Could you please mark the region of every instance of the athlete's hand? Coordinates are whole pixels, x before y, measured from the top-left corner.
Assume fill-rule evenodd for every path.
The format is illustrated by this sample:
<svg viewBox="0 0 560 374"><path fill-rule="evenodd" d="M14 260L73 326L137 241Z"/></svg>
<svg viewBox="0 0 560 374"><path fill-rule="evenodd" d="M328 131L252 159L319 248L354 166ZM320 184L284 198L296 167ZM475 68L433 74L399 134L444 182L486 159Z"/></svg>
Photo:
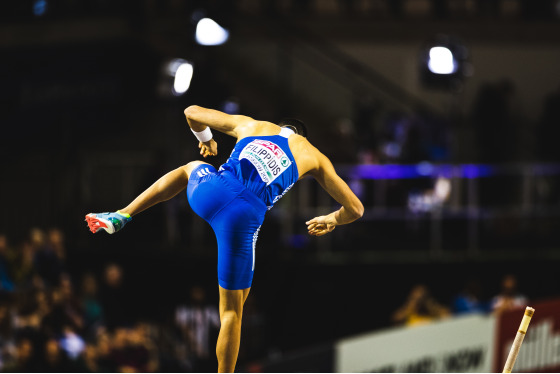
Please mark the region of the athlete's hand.
<svg viewBox="0 0 560 374"><path fill-rule="evenodd" d="M330 214L329 215L316 217L306 222L308 231L309 234L315 236L321 236L326 234L334 230L336 226L336 220L334 219L334 215Z"/></svg>
<svg viewBox="0 0 560 374"><path fill-rule="evenodd" d="M200 142L199 143L198 147L201 149L200 152L201 155L206 158L208 156L216 156L217 154L217 144L214 139L210 139L209 141L204 143Z"/></svg>

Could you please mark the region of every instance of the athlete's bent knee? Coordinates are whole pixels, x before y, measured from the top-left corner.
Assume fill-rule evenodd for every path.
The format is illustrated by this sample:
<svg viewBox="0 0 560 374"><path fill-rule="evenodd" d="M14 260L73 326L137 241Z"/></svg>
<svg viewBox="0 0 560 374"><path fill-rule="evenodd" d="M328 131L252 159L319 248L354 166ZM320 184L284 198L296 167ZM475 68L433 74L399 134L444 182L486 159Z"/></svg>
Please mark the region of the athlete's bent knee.
<svg viewBox="0 0 560 374"><path fill-rule="evenodd" d="M193 170L197 167L204 164L208 164L208 163L201 161L191 161L182 167L189 179Z"/></svg>

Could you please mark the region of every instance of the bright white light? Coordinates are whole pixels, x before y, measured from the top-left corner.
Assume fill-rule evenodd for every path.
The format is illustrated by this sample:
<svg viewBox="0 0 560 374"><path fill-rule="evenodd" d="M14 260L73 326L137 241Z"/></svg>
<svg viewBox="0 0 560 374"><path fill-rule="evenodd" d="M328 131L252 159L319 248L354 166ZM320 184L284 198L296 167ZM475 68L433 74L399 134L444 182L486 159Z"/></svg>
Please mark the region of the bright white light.
<svg viewBox="0 0 560 374"><path fill-rule="evenodd" d="M443 177L439 177L436 182L434 189L434 196L440 201L445 201L449 198L451 190L451 183L449 179Z"/></svg>
<svg viewBox="0 0 560 374"><path fill-rule="evenodd" d="M192 78L193 74L193 67L190 63L184 62L178 66L175 73L175 77L173 89L173 94L177 96L184 94L188 89L191 83Z"/></svg>
<svg viewBox="0 0 560 374"><path fill-rule="evenodd" d="M180 66L186 63L188 63L189 62L185 60L180 58L178 58L171 60L167 65L167 72L170 76L175 77L176 73Z"/></svg>
<svg viewBox="0 0 560 374"><path fill-rule="evenodd" d="M434 47L430 49L429 56L428 67L431 72L435 74L450 74L455 73L457 69L456 64L454 60L452 52L446 47Z"/></svg>
<svg viewBox="0 0 560 374"><path fill-rule="evenodd" d="M78 335L73 332L67 332L64 336L59 342L60 346L68 355L72 359L76 359L85 348L85 343L83 339Z"/></svg>
<svg viewBox="0 0 560 374"><path fill-rule="evenodd" d="M224 43L228 40L229 36L229 32L213 20L209 18L202 18L198 23L196 27L196 40L198 44L205 45L219 45Z"/></svg>

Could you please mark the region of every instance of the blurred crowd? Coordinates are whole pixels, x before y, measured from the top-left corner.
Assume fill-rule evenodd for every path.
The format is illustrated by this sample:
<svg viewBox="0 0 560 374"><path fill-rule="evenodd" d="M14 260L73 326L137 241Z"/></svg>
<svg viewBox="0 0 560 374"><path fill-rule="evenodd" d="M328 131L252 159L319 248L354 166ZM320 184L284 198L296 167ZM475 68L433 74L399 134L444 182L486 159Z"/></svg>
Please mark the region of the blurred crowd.
<svg viewBox="0 0 560 374"><path fill-rule="evenodd" d="M106 264L98 278L94 272L80 272L76 281L68 272L64 236L60 229L43 230L33 229L28 239L12 247L6 235L0 234L0 370L7 372L213 372L217 369L214 350L220 325L219 314L215 304L208 301L205 287L193 284L187 291L188 301L176 303L167 319L141 320L133 308L142 308L146 301L133 302L130 289L124 287L124 270L114 262ZM466 280L464 287L445 303L438 301L426 284L417 284L412 287L405 301L391 316L392 323L405 326L416 326L455 316L476 313L489 314L526 306L527 298L519 292L517 278L511 274L503 277L499 292L490 298L487 292L494 287L481 284L477 278ZM247 365L270 355L266 336L267 326L265 317L256 306L254 297L249 297L244 309L243 338L239 361Z"/></svg>
<svg viewBox="0 0 560 374"><path fill-rule="evenodd" d="M6 235L0 233L0 371L9 372L211 372L216 370L214 349L220 324L217 308L207 302L204 287L192 286L189 300L175 307L174 316L169 316L169 321L141 321L132 308L138 308L142 303L134 303L128 291L123 285L124 270L118 265L112 262L104 266L100 279L92 272L80 273L78 281L68 273L64 235L60 229L47 230L33 229L27 239L13 246ZM258 343L258 336L251 331L263 331L261 314L250 304L244 333ZM251 357L251 349L259 351L259 347L243 346L240 357Z"/></svg>
<svg viewBox="0 0 560 374"><path fill-rule="evenodd" d="M527 305L528 299L517 290L517 278L510 273L502 278L500 293L488 300L484 300L482 296L482 288L480 282L475 279L468 280L461 291L454 296L449 306L441 303L433 297L428 287L423 284L417 284L413 286L404 304L393 313L392 318L394 323L407 326L417 326L454 316L473 314L501 313L509 310L523 308Z"/></svg>
<svg viewBox="0 0 560 374"><path fill-rule="evenodd" d="M79 287L66 271L64 234L58 229L51 229L47 233L39 229L32 229L29 238L15 247L11 246L6 235L0 235L0 369L7 372L57 372L154 371L158 369L160 361L155 346L150 325L144 323L130 324L118 311L121 303L112 304L117 295L121 276L121 269L113 263L105 268L105 285L103 295L99 292L99 283L93 273L84 274Z"/></svg>
<svg viewBox="0 0 560 374"><path fill-rule="evenodd" d="M341 119L335 123L328 138L332 140L332 144L328 144L329 148L337 151L333 156L334 161L340 163L383 164L392 163L415 164L423 161L444 162L458 158L471 162L501 164L531 160L543 162L558 162L560 159L555 147L554 138L555 125L560 120L560 86L546 95L537 119L532 123L521 115L516 106L520 99L514 80L505 78L500 78L493 81L484 82L478 88L471 108L465 113L464 120L472 130L473 142L468 144L469 150L453 149L453 136L452 127L458 125L453 118L445 119L419 111L412 113L385 110L383 103L367 94L355 95L352 117ZM530 136L524 132L527 127L537 127L538 131Z"/></svg>

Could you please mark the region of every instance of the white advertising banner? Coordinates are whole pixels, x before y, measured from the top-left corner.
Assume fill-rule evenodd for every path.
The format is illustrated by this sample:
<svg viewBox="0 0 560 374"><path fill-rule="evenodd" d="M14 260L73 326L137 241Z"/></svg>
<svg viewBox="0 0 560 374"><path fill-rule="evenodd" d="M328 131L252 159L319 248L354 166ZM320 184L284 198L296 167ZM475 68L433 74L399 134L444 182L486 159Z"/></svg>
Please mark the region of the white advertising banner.
<svg viewBox="0 0 560 374"><path fill-rule="evenodd" d="M494 354L494 342L496 319L492 316L482 316L476 315L451 319L422 326L406 328L397 328L350 338L337 342L335 350L335 372L491 372Z"/></svg>

